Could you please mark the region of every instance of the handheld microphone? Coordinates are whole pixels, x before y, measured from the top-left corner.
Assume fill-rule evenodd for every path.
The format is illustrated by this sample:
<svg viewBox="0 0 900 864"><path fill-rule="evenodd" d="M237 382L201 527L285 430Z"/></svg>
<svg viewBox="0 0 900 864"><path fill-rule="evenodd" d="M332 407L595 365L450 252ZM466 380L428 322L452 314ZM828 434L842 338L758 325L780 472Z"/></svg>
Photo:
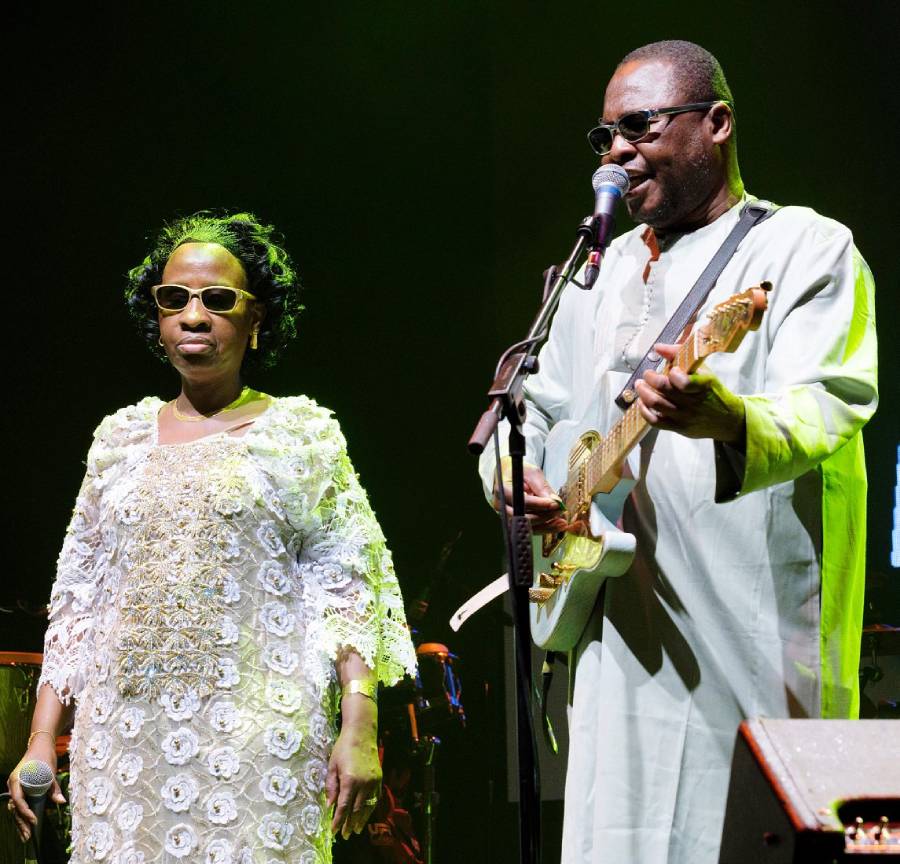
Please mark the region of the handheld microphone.
<svg viewBox="0 0 900 864"><path fill-rule="evenodd" d="M599 273L600 262L612 232L614 224L614 212L617 202L628 189L629 181L626 171L618 165L603 165L592 176L592 184L595 191L595 206L592 218L595 230L595 241L589 254L584 274L583 288L590 289L596 281Z"/></svg>
<svg viewBox="0 0 900 864"><path fill-rule="evenodd" d="M19 781L29 807L36 816L36 823L32 826L31 835L26 845L25 864L40 864L40 840L47 793L53 783L53 773L49 765L41 760L31 759L22 764L18 772Z"/></svg>

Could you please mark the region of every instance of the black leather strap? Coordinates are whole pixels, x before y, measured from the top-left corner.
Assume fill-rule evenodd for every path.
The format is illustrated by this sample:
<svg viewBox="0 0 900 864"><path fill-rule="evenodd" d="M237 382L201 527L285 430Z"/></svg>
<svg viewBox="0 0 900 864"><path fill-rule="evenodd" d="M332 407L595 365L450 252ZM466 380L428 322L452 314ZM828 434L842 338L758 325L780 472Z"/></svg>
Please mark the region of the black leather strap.
<svg viewBox="0 0 900 864"><path fill-rule="evenodd" d="M754 201L745 205L736 224L715 254L696 282L653 343L674 343L709 295L717 280L739 245L751 228L768 218L778 209L775 205L764 201ZM614 402L624 411L636 399L635 382L643 376L647 370L655 370L661 360L651 346Z"/></svg>

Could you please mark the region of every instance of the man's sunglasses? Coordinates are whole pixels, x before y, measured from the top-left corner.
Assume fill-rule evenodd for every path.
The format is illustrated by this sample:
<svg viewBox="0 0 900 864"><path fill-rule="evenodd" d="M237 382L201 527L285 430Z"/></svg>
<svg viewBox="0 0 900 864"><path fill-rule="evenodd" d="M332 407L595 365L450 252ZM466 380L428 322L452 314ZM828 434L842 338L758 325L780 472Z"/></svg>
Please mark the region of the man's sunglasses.
<svg viewBox="0 0 900 864"><path fill-rule="evenodd" d="M203 306L207 311L215 313L228 313L234 311L242 298L256 300L255 296L244 290L228 286L212 286L201 289L193 289L177 284L163 284L151 286L151 292L159 309L165 312L181 311L187 307L193 297L198 296Z"/></svg>
<svg viewBox="0 0 900 864"><path fill-rule="evenodd" d="M620 134L626 141L633 143L641 141L649 134L651 123L657 118L664 115L672 115L708 109L717 104L725 104L732 108L732 103L726 100L717 100L708 102L692 103L674 107L658 109L648 109L627 113L611 124L602 124L590 130L587 135L590 145L596 154L603 156L609 153L616 133Z"/></svg>

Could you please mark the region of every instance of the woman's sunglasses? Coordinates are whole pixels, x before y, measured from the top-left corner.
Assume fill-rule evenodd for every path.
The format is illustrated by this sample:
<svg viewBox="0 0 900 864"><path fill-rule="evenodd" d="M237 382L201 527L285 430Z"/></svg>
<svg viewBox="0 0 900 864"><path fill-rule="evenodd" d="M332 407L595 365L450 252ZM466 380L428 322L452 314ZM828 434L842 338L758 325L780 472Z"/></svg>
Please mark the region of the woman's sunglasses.
<svg viewBox="0 0 900 864"><path fill-rule="evenodd" d="M257 300L255 296L244 290L228 286L212 286L201 289L193 289L177 284L162 284L151 287L151 292L159 309L165 312L181 311L187 307L193 297L199 297L202 305L207 311L220 314L235 311L241 299Z"/></svg>
<svg viewBox="0 0 900 864"><path fill-rule="evenodd" d="M597 155L604 156L611 151L615 134L619 134L627 141L633 143L641 141L649 134L651 123L657 118L664 115L672 115L708 109L720 103L733 107L728 100L717 100L709 102L692 103L674 107L659 109L648 109L627 113L611 124L602 124L590 130L587 135L591 147Z"/></svg>

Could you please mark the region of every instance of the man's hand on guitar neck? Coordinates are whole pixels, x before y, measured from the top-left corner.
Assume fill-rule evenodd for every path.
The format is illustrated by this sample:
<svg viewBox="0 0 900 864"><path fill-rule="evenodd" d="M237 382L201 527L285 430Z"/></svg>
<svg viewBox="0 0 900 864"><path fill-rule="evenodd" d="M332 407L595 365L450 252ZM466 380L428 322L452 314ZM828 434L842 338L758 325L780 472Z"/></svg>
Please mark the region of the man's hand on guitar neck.
<svg viewBox="0 0 900 864"><path fill-rule="evenodd" d="M673 431L691 438L712 438L743 449L745 442L745 411L743 401L723 385L718 378L708 372L689 374L677 367L671 367L664 375L648 370L643 379L636 382L636 389L639 396L639 410L648 424L659 429ZM671 362L680 346L660 343L654 346L657 353Z"/></svg>
<svg viewBox="0 0 900 864"><path fill-rule="evenodd" d="M566 529L567 524L563 502L547 481L541 469L528 463L524 463L525 509L533 533L558 533ZM510 484L511 470L511 460L505 456L501 463L504 482L504 490L507 502L507 515L512 517L512 488ZM499 511L500 505L499 497L495 488L493 503L494 508Z"/></svg>

